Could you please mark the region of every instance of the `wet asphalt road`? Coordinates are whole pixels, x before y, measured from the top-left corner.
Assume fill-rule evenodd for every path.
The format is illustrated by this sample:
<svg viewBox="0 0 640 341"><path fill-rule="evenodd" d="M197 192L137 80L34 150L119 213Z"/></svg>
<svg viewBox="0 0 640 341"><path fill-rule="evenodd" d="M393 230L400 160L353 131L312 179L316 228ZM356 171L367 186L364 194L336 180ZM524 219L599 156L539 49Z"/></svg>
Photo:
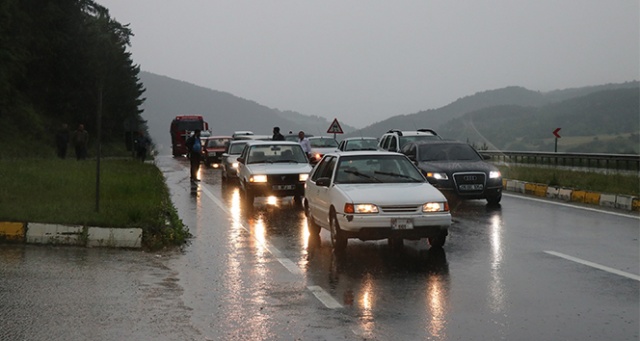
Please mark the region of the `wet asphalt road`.
<svg viewBox="0 0 640 341"><path fill-rule="evenodd" d="M528 197L505 195L501 208L489 209L483 201L452 203L454 223L444 249L429 249L426 241L406 242L404 250L392 251L385 241L373 242L350 240L345 258L333 256L326 230L318 241L308 238L304 213L288 198L271 202L258 197L252 210L241 206L237 187L221 184L219 170L207 168L201 171L202 182L193 188L188 181L187 161L163 156L156 161L164 173L180 216L195 237L183 251L152 253L132 251L24 245L0 245L0 340L493 340L639 340L640 323L639 217L578 207Z"/></svg>

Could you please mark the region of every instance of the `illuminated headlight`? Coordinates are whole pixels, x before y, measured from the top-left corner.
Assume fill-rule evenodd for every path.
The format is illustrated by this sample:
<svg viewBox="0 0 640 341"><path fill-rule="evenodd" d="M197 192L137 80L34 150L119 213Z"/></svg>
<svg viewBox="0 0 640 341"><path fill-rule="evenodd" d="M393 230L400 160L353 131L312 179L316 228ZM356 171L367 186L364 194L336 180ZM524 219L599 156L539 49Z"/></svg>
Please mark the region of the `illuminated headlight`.
<svg viewBox="0 0 640 341"><path fill-rule="evenodd" d="M499 171L491 171L489 174L489 178L495 179L496 178L500 178L501 176L501 172Z"/></svg>
<svg viewBox="0 0 640 341"><path fill-rule="evenodd" d="M233 162L231 165L232 168L238 168L239 163L237 162Z"/></svg>
<svg viewBox="0 0 640 341"><path fill-rule="evenodd" d="M321 159L322 155L318 153L317 153L313 155L314 159L319 160Z"/></svg>
<svg viewBox="0 0 640 341"><path fill-rule="evenodd" d="M437 180L448 180L448 177L446 173L442 172L427 172L426 175L427 177L436 179Z"/></svg>
<svg viewBox="0 0 640 341"><path fill-rule="evenodd" d="M254 175L249 178L249 180L250 182L255 183L266 183L267 181L267 176L265 175Z"/></svg>
<svg viewBox="0 0 640 341"><path fill-rule="evenodd" d="M308 178L309 174L307 173L301 173L303 174L299 174L299 181L301 182L305 182Z"/></svg>
<svg viewBox="0 0 640 341"><path fill-rule="evenodd" d="M449 211L449 209L448 202L431 202L423 204L422 209L423 212L445 212Z"/></svg>
<svg viewBox="0 0 640 341"><path fill-rule="evenodd" d="M347 203L344 208L344 212L349 214L350 213L368 214L375 213L379 213L378 208L376 205L372 204L355 204Z"/></svg>

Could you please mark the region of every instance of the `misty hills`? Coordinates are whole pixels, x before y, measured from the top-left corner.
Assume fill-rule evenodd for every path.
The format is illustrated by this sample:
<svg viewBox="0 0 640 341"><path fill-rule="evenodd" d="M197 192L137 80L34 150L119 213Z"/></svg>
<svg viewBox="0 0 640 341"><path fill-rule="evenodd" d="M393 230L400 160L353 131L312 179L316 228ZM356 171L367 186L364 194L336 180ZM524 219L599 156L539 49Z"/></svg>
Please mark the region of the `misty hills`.
<svg viewBox="0 0 640 341"><path fill-rule="evenodd" d="M296 112L273 109L252 101L241 98L228 93L213 90L167 77L147 72L140 72L140 79L146 89L144 95L146 99L142 107L144 111L142 116L147 122L149 133L157 147L163 152L167 151L170 146L169 126L174 117L180 115L202 115L209 124L210 129L214 135L231 135L234 131L249 130L261 135L271 135L273 126L279 126L283 134L293 131L296 133L301 130L314 135L324 134L331 124L327 119L316 116L306 116ZM344 131L353 131L354 128L340 123Z"/></svg>
<svg viewBox="0 0 640 341"><path fill-rule="evenodd" d="M640 124L639 81L552 91L543 93L515 86L481 92L461 98L443 107L389 118L358 130L342 123L344 134L339 139L351 136L371 136L378 137L391 128L410 130L418 128L432 128L445 138L463 140L488 149L513 150L553 151L553 129L562 127L559 151L622 153L638 153ZM140 78L146 88L143 118L147 120L150 135L161 150L169 146L169 124L175 115L187 115L200 114L206 118L214 134L227 135L237 130L251 130L258 134L270 135L273 126L280 126L283 132L303 130L314 135L324 134L331 122L321 117L269 108L253 101L244 99L228 93L212 90L185 82L146 72L140 72Z"/></svg>

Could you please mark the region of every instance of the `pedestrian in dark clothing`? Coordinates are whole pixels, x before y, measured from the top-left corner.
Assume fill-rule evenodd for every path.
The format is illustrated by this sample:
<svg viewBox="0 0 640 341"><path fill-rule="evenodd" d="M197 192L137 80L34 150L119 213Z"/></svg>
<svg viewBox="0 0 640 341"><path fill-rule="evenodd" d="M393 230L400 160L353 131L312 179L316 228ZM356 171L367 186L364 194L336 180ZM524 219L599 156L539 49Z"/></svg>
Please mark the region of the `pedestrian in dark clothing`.
<svg viewBox="0 0 640 341"><path fill-rule="evenodd" d="M57 132L55 137L56 139L56 144L57 156L62 159L66 159L67 150L70 140L70 132L66 123L61 125L61 127Z"/></svg>
<svg viewBox="0 0 640 341"><path fill-rule="evenodd" d="M144 162L146 159L147 154L149 145L150 145L150 140L143 134L145 133L141 131L134 141L136 150L136 156L139 160Z"/></svg>
<svg viewBox="0 0 640 341"><path fill-rule="evenodd" d="M197 177L201 161L202 143L200 139L201 130L195 130L193 135L187 139L186 144L189 153L190 165L190 178L192 182L200 181Z"/></svg>
<svg viewBox="0 0 640 341"><path fill-rule="evenodd" d="M74 146L77 160L85 160L87 157L87 150L89 135L85 129L83 124L79 124L78 128L73 134L72 138L72 142Z"/></svg>
<svg viewBox="0 0 640 341"><path fill-rule="evenodd" d="M283 141L285 140L284 136L280 133L280 128L278 127L274 127L273 129L273 133L272 140L277 141Z"/></svg>

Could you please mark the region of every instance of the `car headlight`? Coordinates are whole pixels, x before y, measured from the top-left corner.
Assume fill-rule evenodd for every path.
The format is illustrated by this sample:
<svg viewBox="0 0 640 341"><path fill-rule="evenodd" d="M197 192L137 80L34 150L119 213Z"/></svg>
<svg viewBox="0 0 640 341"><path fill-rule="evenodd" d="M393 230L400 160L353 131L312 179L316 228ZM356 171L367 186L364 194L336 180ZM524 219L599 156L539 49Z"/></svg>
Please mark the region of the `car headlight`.
<svg viewBox="0 0 640 341"><path fill-rule="evenodd" d="M422 205L422 211L425 212L448 212L449 210L448 202L429 202Z"/></svg>
<svg viewBox="0 0 640 341"><path fill-rule="evenodd" d="M255 183L266 183L267 181L267 176L265 175L252 175L249 179L250 182Z"/></svg>
<svg viewBox="0 0 640 341"><path fill-rule="evenodd" d="M379 213L378 208L376 205L372 204L358 204L346 203L344 208L344 212L347 213L355 213L364 214Z"/></svg>
<svg viewBox="0 0 640 341"><path fill-rule="evenodd" d="M308 178L309 174L307 173L301 173L303 174L299 174L299 181L301 182L305 182Z"/></svg>
<svg viewBox="0 0 640 341"><path fill-rule="evenodd" d="M232 168L238 168L238 162L233 162L231 165Z"/></svg>
<svg viewBox="0 0 640 341"><path fill-rule="evenodd" d="M489 178L493 179L498 178L502 177L501 176L501 172L499 171L491 171L489 174Z"/></svg>
<svg viewBox="0 0 640 341"><path fill-rule="evenodd" d="M427 172L426 175L427 177L436 179L437 180L448 180L448 177L446 173L442 172Z"/></svg>

